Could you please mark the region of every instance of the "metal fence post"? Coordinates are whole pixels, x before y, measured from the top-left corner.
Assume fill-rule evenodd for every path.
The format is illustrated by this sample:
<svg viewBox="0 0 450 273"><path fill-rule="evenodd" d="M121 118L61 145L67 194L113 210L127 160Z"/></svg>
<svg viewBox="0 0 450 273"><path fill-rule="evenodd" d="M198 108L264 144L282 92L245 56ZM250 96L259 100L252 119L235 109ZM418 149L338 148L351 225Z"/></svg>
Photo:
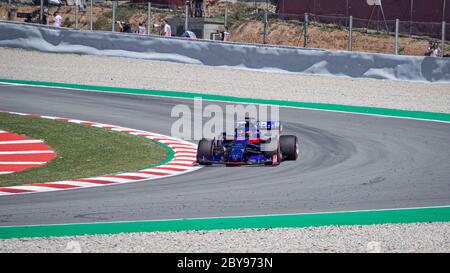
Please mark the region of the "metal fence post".
<svg viewBox="0 0 450 273"><path fill-rule="evenodd" d="M264 28L263 39L263 43L266 44L267 42L267 35L268 23L267 10L264 10L264 14L263 18L264 22Z"/></svg>
<svg viewBox="0 0 450 273"><path fill-rule="evenodd" d="M228 26L228 3L227 1L225 5L224 20L224 26Z"/></svg>
<svg viewBox="0 0 450 273"><path fill-rule="evenodd" d="M148 18L147 33L149 36L151 33L151 2L148 2Z"/></svg>
<svg viewBox="0 0 450 273"><path fill-rule="evenodd" d="M93 0L90 0L90 29L92 32L93 28Z"/></svg>
<svg viewBox="0 0 450 273"><path fill-rule="evenodd" d="M11 1L13 0L8 0L8 6L7 10L8 8L8 12L7 14L8 20L11 20L12 15L11 12Z"/></svg>
<svg viewBox="0 0 450 273"><path fill-rule="evenodd" d="M307 47L308 45L308 23L309 25L308 13L305 13L304 18L304 47Z"/></svg>
<svg viewBox="0 0 450 273"><path fill-rule="evenodd" d="M395 55L398 55L399 53L398 43L399 33L399 19L396 19L395 24Z"/></svg>
<svg viewBox="0 0 450 273"><path fill-rule="evenodd" d="M411 0L410 15L410 21L409 19L410 27L409 25L410 31L410 35L411 37L413 32L412 31L413 22L414 6L414 0Z"/></svg>
<svg viewBox="0 0 450 273"><path fill-rule="evenodd" d="M78 13L79 5L79 3L80 5L79 0L76 0L75 5L75 29L78 29Z"/></svg>
<svg viewBox="0 0 450 273"><path fill-rule="evenodd" d="M190 1L188 0L186 0L185 5L185 22L184 26L185 30L188 30L189 28L189 9Z"/></svg>
<svg viewBox="0 0 450 273"><path fill-rule="evenodd" d="M444 0L443 3L443 8L442 17L443 19L441 20L445 21L446 20L445 16L446 18L446 0Z"/></svg>
<svg viewBox="0 0 450 273"><path fill-rule="evenodd" d="M43 24L43 17L44 1L42 0L40 2L40 15L39 20L40 24Z"/></svg>
<svg viewBox="0 0 450 273"><path fill-rule="evenodd" d="M348 51L352 51L352 38L353 22L353 16L349 16L349 30L348 47Z"/></svg>
<svg viewBox="0 0 450 273"><path fill-rule="evenodd" d="M446 29L446 23L444 20L442 23L442 38L441 36L442 40L441 42L442 50L442 58L445 54L445 45L446 37L445 39Z"/></svg>
<svg viewBox="0 0 450 273"><path fill-rule="evenodd" d="M116 3L118 2L114 1L112 3L112 32L115 32L115 25L116 9Z"/></svg>

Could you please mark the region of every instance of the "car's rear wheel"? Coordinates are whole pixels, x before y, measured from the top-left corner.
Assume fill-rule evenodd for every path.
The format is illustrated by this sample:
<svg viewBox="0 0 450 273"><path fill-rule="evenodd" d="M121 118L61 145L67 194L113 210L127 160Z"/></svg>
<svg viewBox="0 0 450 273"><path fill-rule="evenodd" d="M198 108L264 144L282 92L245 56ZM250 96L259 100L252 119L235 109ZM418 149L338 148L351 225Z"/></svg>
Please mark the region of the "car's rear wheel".
<svg viewBox="0 0 450 273"><path fill-rule="evenodd" d="M211 165L211 163L204 159L213 155L214 142L212 140L202 139L201 139L198 145L197 156L197 162L201 165Z"/></svg>
<svg viewBox="0 0 450 273"><path fill-rule="evenodd" d="M297 136L293 135L284 135L280 137L280 141L281 151L284 160L296 160L298 159L299 151L298 140Z"/></svg>

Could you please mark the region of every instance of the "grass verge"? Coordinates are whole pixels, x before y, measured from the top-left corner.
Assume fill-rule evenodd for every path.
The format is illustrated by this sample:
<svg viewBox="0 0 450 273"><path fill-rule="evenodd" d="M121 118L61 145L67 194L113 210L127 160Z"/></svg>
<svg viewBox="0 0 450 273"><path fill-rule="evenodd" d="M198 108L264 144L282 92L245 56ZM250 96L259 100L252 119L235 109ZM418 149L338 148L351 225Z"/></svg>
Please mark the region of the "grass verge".
<svg viewBox="0 0 450 273"><path fill-rule="evenodd" d="M57 157L42 167L29 169L22 172L4 175L0 175L0 186L10 186L90 177L141 169L162 162L168 155L168 151L162 146L147 139L119 132L77 124L34 117L15 115L7 113L0 113L0 129L3 130L25 135L34 139L43 140L57 153Z"/></svg>

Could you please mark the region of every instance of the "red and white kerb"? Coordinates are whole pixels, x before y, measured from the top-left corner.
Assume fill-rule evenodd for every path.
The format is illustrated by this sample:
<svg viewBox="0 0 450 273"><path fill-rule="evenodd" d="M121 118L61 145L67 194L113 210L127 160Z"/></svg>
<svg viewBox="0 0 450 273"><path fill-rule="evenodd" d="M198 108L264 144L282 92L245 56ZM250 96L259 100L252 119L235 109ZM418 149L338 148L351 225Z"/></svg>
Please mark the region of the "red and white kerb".
<svg viewBox="0 0 450 273"><path fill-rule="evenodd" d="M151 168L144 169L134 172L128 172L103 176L53 182L29 184L21 186L4 187L0 187L0 196L16 194L23 194L54 191L92 187L137 182L184 174L202 168L195 164L196 158L197 148L196 144L164 135L112 125L66 118L26 114L13 112L8 112L12 114L25 115L80 124L107 129L114 131L124 132L133 135L141 136L167 145L174 152L174 156L168 163ZM39 145L43 142L37 142L35 143L27 143L27 145ZM43 162L36 157L32 162ZM35 151L39 151L38 148L29 146ZM33 158L31 153L29 158Z"/></svg>

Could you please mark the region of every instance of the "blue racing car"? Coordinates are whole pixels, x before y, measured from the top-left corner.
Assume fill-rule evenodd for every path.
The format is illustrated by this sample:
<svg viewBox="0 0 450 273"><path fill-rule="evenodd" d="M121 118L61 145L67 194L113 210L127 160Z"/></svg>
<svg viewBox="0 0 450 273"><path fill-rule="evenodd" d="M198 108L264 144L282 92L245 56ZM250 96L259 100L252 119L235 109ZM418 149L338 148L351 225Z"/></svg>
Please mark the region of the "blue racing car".
<svg viewBox="0 0 450 273"><path fill-rule="evenodd" d="M234 132L234 136L228 137L224 132L221 138L212 140L206 139L199 140L197 155L197 163L201 165L224 164L228 166L245 165L271 165L275 166L286 160L297 160L299 153L297 136L293 135L280 135L282 127L280 121L268 121L266 122L254 121L247 118L242 122L238 122Z"/></svg>

